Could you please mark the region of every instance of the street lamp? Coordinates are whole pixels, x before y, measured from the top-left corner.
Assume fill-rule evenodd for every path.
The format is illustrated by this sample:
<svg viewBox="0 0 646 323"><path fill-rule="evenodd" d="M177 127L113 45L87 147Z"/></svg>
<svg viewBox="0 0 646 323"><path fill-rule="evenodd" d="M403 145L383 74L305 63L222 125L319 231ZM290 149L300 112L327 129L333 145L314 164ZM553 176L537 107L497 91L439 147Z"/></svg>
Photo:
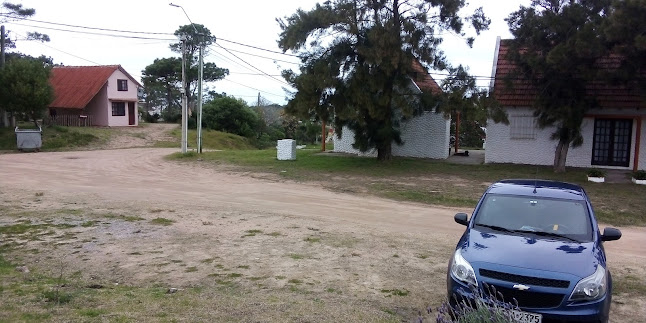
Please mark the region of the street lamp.
<svg viewBox="0 0 646 323"><path fill-rule="evenodd" d="M203 67L203 57L204 41L203 37L200 37L199 56L199 68L198 91L198 103L197 138L197 152L201 154L202 152L202 97ZM182 135L183 141L182 152L185 153L186 151L186 144L187 133L186 135L187 128L187 113L185 116L183 110L183 115L182 120L183 124L183 131ZM182 10L189 21L193 27L197 37L201 36L194 24L182 6L171 3L168 4L174 7L178 7ZM185 77L183 74L184 89L186 88ZM183 94L186 101L188 93ZM183 59L185 54L183 50ZM186 127L184 127L185 122L186 123Z"/></svg>

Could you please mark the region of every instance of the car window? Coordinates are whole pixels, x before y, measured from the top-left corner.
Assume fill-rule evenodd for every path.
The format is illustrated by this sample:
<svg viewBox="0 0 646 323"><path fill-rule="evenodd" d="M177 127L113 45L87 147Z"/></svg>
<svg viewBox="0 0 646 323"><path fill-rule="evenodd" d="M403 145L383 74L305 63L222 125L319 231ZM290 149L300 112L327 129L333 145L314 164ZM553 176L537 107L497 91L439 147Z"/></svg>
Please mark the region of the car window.
<svg viewBox="0 0 646 323"><path fill-rule="evenodd" d="M510 230L518 230L542 232L549 232L567 236L580 241L590 241L592 237L591 224L586 205L583 201L547 198L539 198L532 196L502 195L495 194L487 194L479 208L475 218L475 224L501 227Z"/></svg>

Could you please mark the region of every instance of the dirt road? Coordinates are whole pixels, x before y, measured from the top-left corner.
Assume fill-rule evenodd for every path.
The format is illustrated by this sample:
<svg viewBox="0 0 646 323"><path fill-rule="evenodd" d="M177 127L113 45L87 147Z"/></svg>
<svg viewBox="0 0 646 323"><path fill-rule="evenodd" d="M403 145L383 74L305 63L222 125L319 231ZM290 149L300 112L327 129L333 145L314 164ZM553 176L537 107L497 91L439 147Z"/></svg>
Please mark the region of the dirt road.
<svg viewBox="0 0 646 323"><path fill-rule="evenodd" d="M376 235L386 241L383 245L373 245L361 252L381 252L380 248L396 248L396 258L405 253L414 254L426 249L432 257L434 281L441 287L447 259L463 228L452 220L456 212L471 212L471 210L437 207L348 194L331 192L311 184L272 181L223 172L213 167L164 161L163 157L177 150L143 148L95 151L0 155L0 191L5 202L17 200L35 192L42 192L42 198L39 205L29 207L44 209L64 202L95 210L147 211L156 216L160 213L177 222L173 226L174 234L184 236L212 234L207 225L217 225L220 243L230 230L236 238L246 229L260 227L267 232L301 227L310 229L310 234L320 230L328 233L348 234L366 242ZM618 276L626 272L644 278L646 228L621 228L624 235L621 240L605 244L611 266ZM153 277L159 278L159 273L148 273L136 268L126 255L130 247L120 246L112 249L122 250L117 262L120 270L141 281ZM340 274L334 277L318 263L308 267L309 275L324 281L346 282L353 279ZM397 278L379 277L375 274L352 287L360 291L366 283L375 291ZM263 259L257 255L256 261L264 262L263 268L295 275L299 272L298 268L276 264L275 258ZM622 300L620 296L613 309L616 313L644 315L644 310L634 310L635 300ZM408 261L400 268L426 266L421 261L429 261L426 256ZM239 215L242 219L228 226L220 224L230 215ZM176 242L148 241L138 239L127 241L138 243L142 246ZM319 261L330 261L333 268L337 253L318 257ZM268 253L261 244L248 252L254 255ZM389 271L388 265L376 260L369 266L382 266L380 273ZM425 277L414 277L414 273L409 273L411 280L424 284ZM177 247L174 255L187 255L186 248ZM196 262L208 252L193 251ZM136 259L137 263L153 261L154 257ZM180 277L190 282L196 280L186 273ZM363 271L361 262L352 267L359 272ZM245 254L244 247L237 243L237 252ZM111 241L115 244L124 243L115 237ZM394 251L387 251L387 257L393 257ZM425 289L408 286L415 291ZM636 301L643 307L644 303L642 299ZM234 253L218 249L220 253ZM442 295L441 289L435 294Z"/></svg>

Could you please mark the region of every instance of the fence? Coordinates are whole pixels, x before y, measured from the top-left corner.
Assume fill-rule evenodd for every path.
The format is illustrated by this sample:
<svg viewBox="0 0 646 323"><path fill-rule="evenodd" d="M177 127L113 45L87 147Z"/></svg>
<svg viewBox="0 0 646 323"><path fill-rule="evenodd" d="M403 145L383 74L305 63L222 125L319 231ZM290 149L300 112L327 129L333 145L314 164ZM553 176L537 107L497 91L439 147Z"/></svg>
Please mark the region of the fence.
<svg viewBox="0 0 646 323"><path fill-rule="evenodd" d="M94 121L92 116L87 115L57 115L55 116L48 116L43 119L43 124L46 125L68 126L81 127L94 126Z"/></svg>

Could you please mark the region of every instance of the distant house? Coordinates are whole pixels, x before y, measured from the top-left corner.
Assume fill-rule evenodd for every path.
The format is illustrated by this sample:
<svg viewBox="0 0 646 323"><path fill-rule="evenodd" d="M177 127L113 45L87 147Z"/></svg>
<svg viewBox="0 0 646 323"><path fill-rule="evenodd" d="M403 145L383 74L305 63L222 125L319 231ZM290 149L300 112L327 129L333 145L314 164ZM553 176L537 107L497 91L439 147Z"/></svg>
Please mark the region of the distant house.
<svg viewBox="0 0 646 323"><path fill-rule="evenodd" d="M587 113L581 127L584 142L582 146L569 149L565 166L578 167L595 167L632 170L646 169L646 139L646 128L642 125L646 116L646 101L634 89L602 82L595 82L588 85L588 91L596 97L600 107ZM487 128L487 138L485 156L485 163L507 163L545 165L552 165L555 151L558 141L549 139L554 131L552 127L541 129L537 126L532 107L537 91L528 80L522 80L514 75L512 86L507 88L505 78L515 72L515 65L506 59L510 40L502 40L498 39L494 58L493 77L492 83L494 96L506 110L510 123L508 125L489 122ZM597 64L599 68L611 70L619 65L619 60L615 55L600 60Z"/></svg>
<svg viewBox="0 0 646 323"><path fill-rule="evenodd" d="M52 69L50 81L55 93L54 101L49 105L49 113L52 120L59 119L69 124L71 120L82 120L96 126L138 126L138 88L142 87L136 80L119 65L108 65L106 66L57 66Z"/></svg>
<svg viewBox="0 0 646 323"><path fill-rule="evenodd" d="M392 151L393 156L441 159L448 158L449 154L450 126L450 118L446 118L443 113L436 113L435 108L429 107L422 115L412 118L401 123L401 137L403 141L403 145L392 144ZM417 60L413 60L413 72L410 76L411 81L409 87L414 93L420 93L424 90L437 94L442 92L442 90L424 67ZM378 151L374 150L363 153L351 146L355 143L354 132L348 128L344 126L341 137L334 136L334 151L339 152L355 154L366 156L376 156Z"/></svg>

